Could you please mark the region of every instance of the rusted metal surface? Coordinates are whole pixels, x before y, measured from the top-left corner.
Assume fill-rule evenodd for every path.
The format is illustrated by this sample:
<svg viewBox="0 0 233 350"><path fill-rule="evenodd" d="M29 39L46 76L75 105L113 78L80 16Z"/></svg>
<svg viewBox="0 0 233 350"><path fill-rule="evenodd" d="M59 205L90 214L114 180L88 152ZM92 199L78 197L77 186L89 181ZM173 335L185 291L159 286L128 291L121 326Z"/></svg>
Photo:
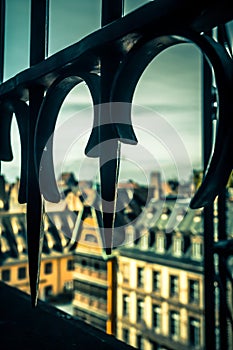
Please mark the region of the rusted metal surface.
<svg viewBox="0 0 233 350"><path fill-rule="evenodd" d="M231 50L227 50L229 41L225 27L225 23L233 19L233 1L201 1L189 2L182 0L167 0L150 2L122 18L123 5L121 0L103 0L102 5L102 28L76 43L47 58L48 0L39 1L31 0L31 34L30 67L0 85L0 150L1 160L11 161L12 157L10 141L10 127L13 111L16 115L20 133L22 161L19 202L27 202L29 267L30 273L32 303L36 305L38 285L41 248L43 237L42 215L44 198L54 202L59 201L59 195L54 174L52 148L52 137L60 108L69 91L80 82L85 81L91 93L94 106L101 106L95 109L93 129L85 151L88 156L100 158L100 167L103 204L103 234L107 254L111 254L117 179L118 179L120 143L136 144L137 140L133 130L130 107L137 83L149 63L161 52L171 46L184 42L193 42L199 47L212 66L218 90L219 125L214 153L202 184L191 203L192 208L210 205L225 186L233 166L231 154L233 134L233 106L232 102L233 80L233 67ZM1 0L0 57L1 80L3 72L4 28L4 8L5 2ZM219 25L219 43L207 33ZM111 107L111 103L126 102L125 107L119 111ZM41 168L41 156L46 158L47 167ZM47 184L41 194L39 179ZM42 152L50 137L47 152ZM103 147L105 141L110 142L110 147Z"/></svg>

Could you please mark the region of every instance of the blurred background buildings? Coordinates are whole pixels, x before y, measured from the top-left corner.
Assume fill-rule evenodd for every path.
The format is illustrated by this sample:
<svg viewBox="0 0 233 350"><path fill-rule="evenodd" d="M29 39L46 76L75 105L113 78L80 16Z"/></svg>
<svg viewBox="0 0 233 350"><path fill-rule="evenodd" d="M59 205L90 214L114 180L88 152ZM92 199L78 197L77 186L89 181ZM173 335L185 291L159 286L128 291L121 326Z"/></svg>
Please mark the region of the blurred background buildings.
<svg viewBox="0 0 233 350"><path fill-rule="evenodd" d="M45 232L41 268L39 298L47 301L80 319L100 329L141 350L167 349L171 350L204 349L204 330L205 322L204 297L203 240L204 231L202 210L187 210L187 202L198 184L198 175L194 174L194 180L182 185L185 189L182 198L177 198L177 188L179 184L174 180L162 184L160 173L154 171L151 175L150 187L141 186L131 181L119 184L119 197L115 225L114 251L110 257L105 254L102 244L100 205L98 197L98 186L88 181L78 182L72 173L63 173L58 184L64 197L54 211L54 206L47 202L45 218ZM17 200L18 182L9 185L1 175L0 248L0 272L1 280L29 294L29 282L27 266L27 249L24 205L19 205ZM229 187L227 204L229 240L233 238L233 203ZM232 308L232 290L229 285L226 297ZM214 220L217 229L217 210Z"/></svg>

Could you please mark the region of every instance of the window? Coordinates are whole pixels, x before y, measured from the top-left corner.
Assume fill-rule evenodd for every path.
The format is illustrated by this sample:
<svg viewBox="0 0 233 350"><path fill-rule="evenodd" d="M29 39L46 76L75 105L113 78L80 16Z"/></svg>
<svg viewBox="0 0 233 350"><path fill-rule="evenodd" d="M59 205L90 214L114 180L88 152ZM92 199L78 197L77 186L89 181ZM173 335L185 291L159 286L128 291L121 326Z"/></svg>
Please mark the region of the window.
<svg viewBox="0 0 233 350"><path fill-rule="evenodd" d="M74 283L73 280L71 281L66 281L64 284L64 291L65 293L68 292L72 291L74 287Z"/></svg>
<svg viewBox="0 0 233 350"><path fill-rule="evenodd" d="M142 336L141 335L137 335L136 339L137 343L136 345L138 350L144 350L144 341Z"/></svg>
<svg viewBox="0 0 233 350"><path fill-rule="evenodd" d="M50 262L46 263L45 262L44 273L47 274L51 274L52 272L52 263Z"/></svg>
<svg viewBox="0 0 233 350"><path fill-rule="evenodd" d="M129 264L123 264L122 266L123 282L124 283L128 284L129 282L130 277L130 273Z"/></svg>
<svg viewBox="0 0 233 350"><path fill-rule="evenodd" d="M100 270L100 266L99 262L95 262L94 265L94 270L98 270L96 271Z"/></svg>
<svg viewBox="0 0 233 350"><path fill-rule="evenodd" d="M179 281L178 276L171 275L170 278L170 297L178 297L179 293Z"/></svg>
<svg viewBox="0 0 233 350"><path fill-rule="evenodd" d="M200 320L192 317L190 317L189 320L189 342L191 346L200 348Z"/></svg>
<svg viewBox="0 0 233 350"><path fill-rule="evenodd" d="M170 334L172 338L172 339L176 340L179 339L180 329L180 317L178 312L174 311L170 311Z"/></svg>
<svg viewBox="0 0 233 350"><path fill-rule="evenodd" d="M154 328L156 332L159 332L160 331L161 323L161 307L158 305L152 305L152 316L153 328Z"/></svg>
<svg viewBox="0 0 233 350"><path fill-rule="evenodd" d="M140 242L140 248L143 250L147 250L149 248L149 244L148 233L144 233L141 237Z"/></svg>
<svg viewBox="0 0 233 350"><path fill-rule="evenodd" d="M81 265L84 267L88 266L87 265L87 261L84 259L81 260Z"/></svg>
<svg viewBox="0 0 233 350"><path fill-rule="evenodd" d="M96 236L95 236L92 234L87 234L86 233L85 238L84 240L88 242L97 243L98 243Z"/></svg>
<svg viewBox="0 0 233 350"><path fill-rule="evenodd" d="M190 279L189 282L189 303L194 303L199 304L200 298L200 289L199 280L194 280Z"/></svg>
<svg viewBox="0 0 233 350"><path fill-rule="evenodd" d="M192 245L192 258L195 260L200 260L198 261L202 260L203 256L203 243L199 241L197 242L193 242Z"/></svg>
<svg viewBox="0 0 233 350"><path fill-rule="evenodd" d="M134 227L131 225L127 226L126 227L126 231L125 235L126 237L125 242L128 247L132 247L134 246L135 236L134 231Z"/></svg>
<svg viewBox="0 0 233 350"><path fill-rule="evenodd" d="M173 242L173 255L177 257L181 257L182 255L182 248L183 242L181 237L174 237Z"/></svg>
<svg viewBox="0 0 233 350"><path fill-rule="evenodd" d="M143 288L144 284L144 269L140 267L138 268L137 269L137 287L139 288Z"/></svg>
<svg viewBox="0 0 233 350"><path fill-rule="evenodd" d="M152 279L153 277L152 284L153 291L158 292L160 291L161 279L161 273L158 271L153 271L152 274Z"/></svg>
<svg viewBox="0 0 233 350"><path fill-rule="evenodd" d="M45 299L50 297L51 296L52 296L53 287L50 285L48 287L47 285L44 289L44 295Z"/></svg>
<svg viewBox="0 0 233 350"><path fill-rule="evenodd" d="M67 270L69 271L73 271L74 269L74 260L73 259L69 259L67 262Z"/></svg>
<svg viewBox="0 0 233 350"><path fill-rule="evenodd" d="M164 253L165 251L165 239L164 235L160 235L162 234L158 235L157 234L156 241L156 249L157 253Z"/></svg>
<svg viewBox="0 0 233 350"><path fill-rule="evenodd" d="M127 316L125 317L129 316L129 301L130 299L128 295L126 294L124 294L123 297L123 316Z"/></svg>
<svg viewBox="0 0 233 350"><path fill-rule="evenodd" d="M18 278L19 280L27 278L26 277L26 267L21 267L19 268L18 269Z"/></svg>
<svg viewBox="0 0 233 350"><path fill-rule="evenodd" d="M137 302L137 322L139 322L143 321L144 311L144 301L142 299L138 299Z"/></svg>
<svg viewBox="0 0 233 350"><path fill-rule="evenodd" d="M6 269L2 270L2 281L7 282L9 282L11 278L11 271L9 269Z"/></svg>
<svg viewBox="0 0 233 350"><path fill-rule="evenodd" d="M125 343L129 343L129 329L125 328L123 328L122 333L122 338Z"/></svg>

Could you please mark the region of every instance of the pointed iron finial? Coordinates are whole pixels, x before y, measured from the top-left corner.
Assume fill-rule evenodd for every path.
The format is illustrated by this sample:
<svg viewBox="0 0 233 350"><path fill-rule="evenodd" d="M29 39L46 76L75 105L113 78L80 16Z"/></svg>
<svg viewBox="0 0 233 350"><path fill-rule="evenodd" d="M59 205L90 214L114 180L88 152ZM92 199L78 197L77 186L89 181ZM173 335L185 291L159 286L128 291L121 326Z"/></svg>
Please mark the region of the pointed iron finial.
<svg viewBox="0 0 233 350"><path fill-rule="evenodd" d="M27 232L28 250L29 272L30 283L31 297L31 302L34 308L37 304L38 293L39 287L39 279L41 258L43 243L44 234L43 225L42 214L43 216L42 200L41 195L35 185L32 189L31 195L28 196L27 215Z"/></svg>
<svg viewBox="0 0 233 350"><path fill-rule="evenodd" d="M110 255L112 250L112 240L114 228L115 214L117 195L116 196L120 161L120 141L112 139L103 144L105 145L100 145L100 166L101 188L102 205L103 227L103 238L105 251L107 255Z"/></svg>

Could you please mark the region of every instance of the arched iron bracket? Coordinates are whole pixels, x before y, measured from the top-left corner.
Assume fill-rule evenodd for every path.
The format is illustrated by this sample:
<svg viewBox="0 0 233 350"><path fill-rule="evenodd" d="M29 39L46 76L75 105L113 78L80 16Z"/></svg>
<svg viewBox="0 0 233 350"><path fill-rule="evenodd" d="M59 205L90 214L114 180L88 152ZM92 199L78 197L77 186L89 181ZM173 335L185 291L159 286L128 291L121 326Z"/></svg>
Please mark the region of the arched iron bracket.
<svg viewBox="0 0 233 350"><path fill-rule="evenodd" d="M21 149L21 157L20 180L20 184L18 196L18 200L20 204L26 203L27 201L27 194L28 172L28 145L29 123L29 106L24 102L20 100L15 100L13 101L12 102L20 135Z"/></svg>
<svg viewBox="0 0 233 350"><path fill-rule="evenodd" d="M3 104L0 108L0 159L3 161L12 161L13 157L12 149L11 144L11 127L12 123L13 113L15 114L20 137L21 151L20 184L18 196L18 200L20 204L27 202L27 196L26 192L27 186L27 172L28 150L28 131L29 109L28 105L24 102L19 100L14 100L12 99Z"/></svg>
<svg viewBox="0 0 233 350"><path fill-rule="evenodd" d="M192 200L191 203L191 208L198 208L207 205L213 201L218 193L226 186L233 164L231 154L233 135L233 122L231 117L233 110L233 105L231 101L233 70L233 63L229 56L223 47L208 36L198 34L187 30L183 33L178 31L173 35L167 35L158 37L153 39L144 38L131 50L122 63L115 80L112 95L112 101L116 101L127 102L125 109L122 113L122 118L126 118L130 122L131 107L130 106L136 86L143 72L150 62L161 52L170 46L185 42L191 42L197 45L206 56L214 70L218 90L219 106L219 121L216 142L214 152L203 183ZM120 135L121 130L117 131ZM113 120L116 118L112 115Z"/></svg>
<svg viewBox="0 0 233 350"><path fill-rule="evenodd" d="M99 76L91 73L81 73L71 74L71 71L69 75L58 79L53 84L48 90L40 110L37 123L35 135L35 159L38 178L41 185L40 187L43 195L46 200L56 203L60 201L60 194L58 189L54 172L53 159L53 135L58 114L63 102L68 94L75 86L84 81L85 81L90 91L93 101L93 105L98 104L99 100ZM47 166L42 168L40 163L41 163L42 154L44 158L43 162ZM44 151L46 145L46 151Z"/></svg>
<svg viewBox="0 0 233 350"><path fill-rule="evenodd" d="M217 195L226 187L233 165L232 153L233 139L233 121L232 117L233 113L232 95L233 87L233 62L224 47L207 36L193 34L193 39L206 56L213 68L215 76L218 93L218 125L216 139L213 154L209 161L208 167L202 183L191 202L190 207L194 209L206 206L212 203Z"/></svg>
<svg viewBox="0 0 233 350"><path fill-rule="evenodd" d="M11 161L13 158L13 156L11 144L11 134L10 136L11 129L11 125L13 114L13 109L11 104L10 101L9 101L2 103L0 106L0 160L3 161Z"/></svg>
<svg viewBox="0 0 233 350"><path fill-rule="evenodd" d="M131 117L131 105L133 100L133 96L138 82L146 68L158 54L170 47L187 41L183 39L171 36L160 35L153 38L145 36L135 45L122 62L114 80L111 96L111 102L122 102L119 106L122 109L112 108L111 115L112 121L115 125L120 140L125 143L129 143L131 130L133 129Z"/></svg>

